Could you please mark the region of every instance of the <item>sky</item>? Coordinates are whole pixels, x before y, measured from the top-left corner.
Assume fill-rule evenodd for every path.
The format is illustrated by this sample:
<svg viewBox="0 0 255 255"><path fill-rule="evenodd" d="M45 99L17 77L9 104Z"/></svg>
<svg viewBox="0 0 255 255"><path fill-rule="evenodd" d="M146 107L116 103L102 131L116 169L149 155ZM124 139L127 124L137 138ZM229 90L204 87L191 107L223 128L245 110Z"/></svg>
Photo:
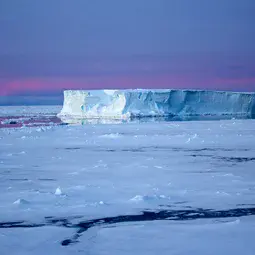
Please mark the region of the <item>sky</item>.
<svg viewBox="0 0 255 255"><path fill-rule="evenodd" d="M58 97L64 89L131 88L161 88L226 90L241 91L255 91L255 0L126 0L0 0L0 99L7 101L18 96L37 96L41 98Z"/></svg>

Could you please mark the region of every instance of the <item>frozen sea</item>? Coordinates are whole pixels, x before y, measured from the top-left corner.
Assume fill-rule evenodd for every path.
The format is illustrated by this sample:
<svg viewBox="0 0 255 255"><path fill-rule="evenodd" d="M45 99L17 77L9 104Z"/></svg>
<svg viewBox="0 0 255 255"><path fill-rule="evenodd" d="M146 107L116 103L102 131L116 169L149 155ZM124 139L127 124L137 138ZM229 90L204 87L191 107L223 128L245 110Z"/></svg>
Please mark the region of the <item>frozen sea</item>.
<svg viewBox="0 0 255 255"><path fill-rule="evenodd" d="M255 120L164 121L97 124L80 124L64 125L56 116L62 107L0 107L0 255L51 254L154 254L238 255L255 255Z"/></svg>

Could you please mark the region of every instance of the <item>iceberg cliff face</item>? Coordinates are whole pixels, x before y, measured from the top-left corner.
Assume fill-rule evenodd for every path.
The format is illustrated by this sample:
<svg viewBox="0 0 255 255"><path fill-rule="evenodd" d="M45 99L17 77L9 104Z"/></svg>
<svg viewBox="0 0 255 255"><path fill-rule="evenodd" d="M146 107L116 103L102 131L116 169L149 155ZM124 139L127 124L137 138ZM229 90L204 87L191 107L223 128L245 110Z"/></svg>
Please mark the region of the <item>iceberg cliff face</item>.
<svg viewBox="0 0 255 255"><path fill-rule="evenodd" d="M63 116L77 118L99 118L126 119L131 117L174 116L207 116L205 115L218 116L226 115L230 116L251 117L255 115L255 93L245 93L229 92L213 91L191 90L149 90L138 89L134 90L73 90L64 91L64 104L59 116Z"/></svg>

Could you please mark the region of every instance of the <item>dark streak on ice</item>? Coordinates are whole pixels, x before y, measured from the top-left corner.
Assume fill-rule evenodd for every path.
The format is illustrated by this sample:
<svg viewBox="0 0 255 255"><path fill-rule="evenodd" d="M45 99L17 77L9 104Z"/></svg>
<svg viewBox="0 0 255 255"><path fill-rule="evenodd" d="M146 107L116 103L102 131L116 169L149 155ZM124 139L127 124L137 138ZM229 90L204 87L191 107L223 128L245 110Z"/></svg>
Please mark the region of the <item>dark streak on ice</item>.
<svg viewBox="0 0 255 255"><path fill-rule="evenodd" d="M12 125L18 124L18 122L16 121L10 121L9 124Z"/></svg>
<svg viewBox="0 0 255 255"><path fill-rule="evenodd" d="M249 149L236 149L216 148L207 148L193 149L189 149L167 146L146 146L134 148L135 147L129 148L125 148L121 149L109 148L95 147L91 147L85 146L87 147L73 147L57 148L55 149L74 150L86 150L100 152L138 152L157 151L165 151L184 152L194 152L192 153L201 152L240 152L249 151Z"/></svg>
<svg viewBox="0 0 255 255"><path fill-rule="evenodd" d="M239 163L251 161L255 161L255 157L216 157L216 158L221 160L230 162Z"/></svg>
<svg viewBox="0 0 255 255"><path fill-rule="evenodd" d="M57 181L57 179L49 178L38 178L39 181Z"/></svg>
<svg viewBox="0 0 255 255"><path fill-rule="evenodd" d="M240 208L225 210L216 210L199 208L193 209L171 210L149 211L142 211L141 214L128 215L124 215L108 217L98 218L90 220L81 221L77 223L72 223L72 220L82 219L82 216L72 217L67 218L45 217L45 221L40 223L31 223L23 221L4 222L0 222L0 229L15 228L31 228L49 226L56 226L76 229L76 233L70 238L62 241L61 244L65 246L78 242L79 237L85 232L89 229L98 226L107 226L115 224L123 223L153 221L167 220L172 221L182 221L202 219L217 219L226 218L241 217L246 216L255 215L255 207L251 208Z"/></svg>
<svg viewBox="0 0 255 255"><path fill-rule="evenodd" d="M12 181L29 181L29 179L25 178L12 178L8 180Z"/></svg>
<svg viewBox="0 0 255 255"><path fill-rule="evenodd" d="M34 223L30 223L22 221L15 221L13 222L0 222L0 227L1 229L6 228L27 228L42 227L48 225L46 224L40 223L42 224Z"/></svg>
<svg viewBox="0 0 255 255"><path fill-rule="evenodd" d="M192 151L196 152L209 151L217 152L218 151L230 152L234 151L232 152L237 151L249 151L249 149L234 149L218 148L203 148L199 149L186 149L186 151Z"/></svg>
<svg viewBox="0 0 255 255"><path fill-rule="evenodd" d="M146 147L129 148L121 149L109 149L99 148L93 151L117 152L140 152L155 151L155 152L160 151L164 151L183 152L194 152L192 153L201 152L240 152L249 151L249 149L235 149L215 148L210 148L192 149L188 149L180 148L165 146L150 146ZM82 148L85 149L87 148Z"/></svg>
<svg viewBox="0 0 255 255"><path fill-rule="evenodd" d="M75 147L71 148L73 147L67 147L69 148L65 148L65 150L78 150L82 148L79 147Z"/></svg>
<svg viewBox="0 0 255 255"><path fill-rule="evenodd" d="M213 155L209 155L197 154L193 154L189 156L194 157L213 157Z"/></svg>
<svg viewBox="0 0 255 255"><path fill-rule="evenodd" d="M244 162L255 161L255 157L225 157L209 155L197 154L193 154L189 156L194 157L209 157L215 159L222 160L226 162L240 163Z"/></svg>
<svg viewBox="0 0 255 255"><path fill-rule="evenodd" d="M191 152L192 154L188 156L194 157L205 157L232 163L240 163L244 162L255 161L255 157L233 157L221 156L217 156L210 154L201 154L204 152L240 152L249 151L249 149L236 149L214 148L210 148L190 149L186 149L174 147L166 146L149 146L147 147L127 148L117 149L113 148L91 147L71 147L63 148L62 149L69 150L82 150L80 149L99 152L124 152L141 153L149 151L151 152L153 151L157 152L158 151L163 151L184 152ZM62 148L56 148L56 149L60 149ZM200 154L196 154L199 153L200 151Z"/></svg>

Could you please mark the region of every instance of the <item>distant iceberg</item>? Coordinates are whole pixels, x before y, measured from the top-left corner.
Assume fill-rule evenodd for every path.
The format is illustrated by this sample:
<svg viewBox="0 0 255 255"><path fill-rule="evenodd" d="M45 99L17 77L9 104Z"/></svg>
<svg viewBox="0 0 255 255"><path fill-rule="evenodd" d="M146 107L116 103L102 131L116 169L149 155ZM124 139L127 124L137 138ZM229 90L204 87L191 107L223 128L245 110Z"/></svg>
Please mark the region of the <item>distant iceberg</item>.
<svg viewBox="0 0 255 255"><path fill-rule="evenodd" d="M78 119L108 119L123 120L132 118L153 117L170 117L177 116L181 117L190 116L227 116L252 118L255 114L255 93L247 93L216 91L194 90L165 90L157 89L153 90L137 89L132 90L68 90L64 91L64 102L62 110L58 115L60 117Z"/></svg>

